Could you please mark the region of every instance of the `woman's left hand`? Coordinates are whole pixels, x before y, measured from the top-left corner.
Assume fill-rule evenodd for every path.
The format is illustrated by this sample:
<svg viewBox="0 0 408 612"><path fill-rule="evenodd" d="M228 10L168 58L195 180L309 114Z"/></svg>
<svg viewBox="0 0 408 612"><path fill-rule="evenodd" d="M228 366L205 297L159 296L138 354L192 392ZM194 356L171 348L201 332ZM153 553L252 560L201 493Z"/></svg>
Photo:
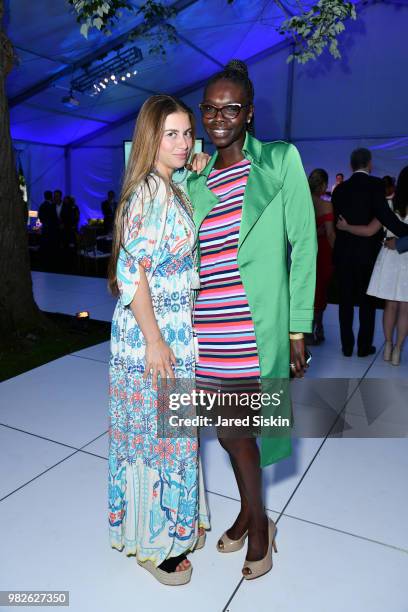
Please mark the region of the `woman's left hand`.
<svg viewBox="0 0 408 612"><path fill-rule="evenodd" d="M306 363L305 354L305 346L304 339L299 339L297 340L290 340L290 368L291 372L294 377L300 378L304 377L306 370L308 367Z"/></svg>
<svg viewBox="0 0 408 612"><path fill-rule="evenodd" d="M336 225L336 228L340 230L347 231L349 226L348 222L341 216L343 215L339 215Z"/></svg>

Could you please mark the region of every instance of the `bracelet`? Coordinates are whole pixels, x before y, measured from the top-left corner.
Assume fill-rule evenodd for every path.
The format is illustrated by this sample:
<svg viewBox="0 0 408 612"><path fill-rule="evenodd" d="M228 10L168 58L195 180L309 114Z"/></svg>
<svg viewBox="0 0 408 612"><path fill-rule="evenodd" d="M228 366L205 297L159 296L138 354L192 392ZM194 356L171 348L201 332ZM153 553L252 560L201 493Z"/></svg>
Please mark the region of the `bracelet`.
<svg viewBox="0 0 408 612"><path fill-rule="evenodd" d="M290 332L289 335L290 340L297 340L304 339L304 334L303 332L293 333Z"/></svg>

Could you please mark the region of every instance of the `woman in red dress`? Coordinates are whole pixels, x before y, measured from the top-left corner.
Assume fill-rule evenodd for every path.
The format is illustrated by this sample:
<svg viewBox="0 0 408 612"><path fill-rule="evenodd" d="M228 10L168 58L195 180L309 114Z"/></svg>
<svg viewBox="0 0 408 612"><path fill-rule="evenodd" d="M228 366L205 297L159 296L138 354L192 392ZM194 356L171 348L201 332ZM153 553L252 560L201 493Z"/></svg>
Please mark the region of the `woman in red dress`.
<svg viewBox="0 0 408 612"><path fill-rule="evenodd" d="M335 239L334 216L332 204L322 198L327 189L328 183L328 173L323 169L314 169L309 176L309 184L311 191L316 217L318 244L317 267L315 302L314 306L315 312L313 330L312 344L319 344L324 341L323 314L327 304L327 292L329 283L333 272L332 257L332 251Z"/></svg>

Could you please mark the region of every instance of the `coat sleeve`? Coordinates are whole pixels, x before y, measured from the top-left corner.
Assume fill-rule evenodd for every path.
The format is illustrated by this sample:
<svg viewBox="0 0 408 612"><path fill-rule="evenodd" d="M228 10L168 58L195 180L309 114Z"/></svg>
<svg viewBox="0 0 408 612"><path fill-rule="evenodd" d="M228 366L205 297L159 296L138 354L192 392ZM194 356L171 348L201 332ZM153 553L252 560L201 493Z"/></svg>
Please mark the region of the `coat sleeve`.
<svg viewBox="0 0 408 612"><path fill-rule="evenodd" d="M146 187L139 187L131 198L124 215L123 243L120 250L117 265L117 282L121 301L123 306L128 306L132 301L140 282L140 272L139 265L143 266L150 286L155 269L160 261L163 248L164 231L167 217L167 200L165 186L160 184L153 195Z"/></svg>
<svg viewBox="0 0 408 612"><path fill-rule="evenodd" d="M404 236L396 240L396 247L397 251L401 254L406 252L407 250L408 252L408 236Z"/></svg>
<svg viewBox="0 0 408 612"><path fill-rule="evenodd" d="M317 246L315 214L309 186L298 151L294 145L289 144L283 159L282 168L283 195L287 236L291 247L291 261L289 283L290 305L290 332L311 332L314 313L314 305L316 274L316 262Z"/></svg>
<svg viewBox="0 0 408 612"><path fill-rule="evenodd" d="M408 225L399 220L388 204L385 198L385 194L383 186L380 184L376 188L373 198L373 211L375 216L381 223L384 226L396 236L400 237L408 235Z"/></svg>

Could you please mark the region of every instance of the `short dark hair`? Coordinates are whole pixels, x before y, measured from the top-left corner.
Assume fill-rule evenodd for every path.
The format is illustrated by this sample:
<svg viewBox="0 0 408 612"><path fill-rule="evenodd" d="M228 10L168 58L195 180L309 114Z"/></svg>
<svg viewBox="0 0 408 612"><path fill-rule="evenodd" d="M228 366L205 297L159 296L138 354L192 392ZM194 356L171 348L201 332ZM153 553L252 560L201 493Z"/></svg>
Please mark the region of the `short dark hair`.
<svg viewBox="0 0 408 612"><path fill-rule="evenodd" d="M367 167L372 158L371 152L365 148L358 148L351 153L350 162L352 170L355 171Z"/></svg>
<svg viewBox="0 0 408 612"><path fill-rule="evenodd" d="M54 194L57 193L59 193L61 197L62 195L62 191L60 189L56 189L55 191L54 189Z"/></svg>
<svg viewBox="0 0 408 612"><path fill-rule="evenodd" d="M115 194L114 190L109 190L107 193L108 197L110 194L116 195Z"/></svg>
<svg viewBox="0 0 408 612"><path fill-rule="evenodd" d="M49 200L52 199L52 191L48 190L44 192L44 198L45 200Z"/></svg>
<svg viewBox="0 0 408 612"><path fill-rule="evenodd" d="M344 174L340 172L336 174L336 179L339 175L340 176L344 179Z"/></svg>

